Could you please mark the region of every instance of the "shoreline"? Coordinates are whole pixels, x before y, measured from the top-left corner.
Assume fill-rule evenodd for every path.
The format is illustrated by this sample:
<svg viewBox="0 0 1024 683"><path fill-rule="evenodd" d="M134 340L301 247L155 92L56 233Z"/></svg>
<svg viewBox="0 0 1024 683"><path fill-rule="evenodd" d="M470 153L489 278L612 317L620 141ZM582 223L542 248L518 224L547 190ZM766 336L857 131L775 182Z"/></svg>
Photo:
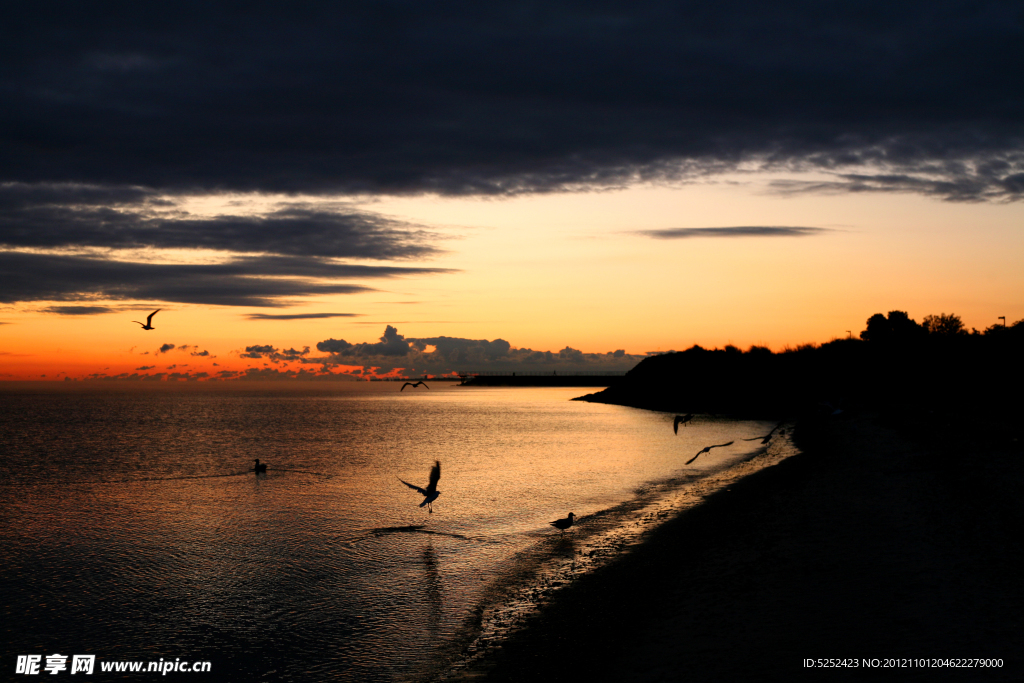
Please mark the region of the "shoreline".
<svg viewBox="0 0 1024 683"><path fill-rule="evenodd" d="M664 681L803 679L812 680L886 679L899 680L1019 680L1024 670L1020 647L1024 590L1019 583L1021 543L1013 499L1021 473L1019 446L986 452L983 466L910 437L873 415L802 422L795 436L801 453L735 482L655 528L631 551L562 588L520 629L479 660L443 679L448 681L603 680ZM1002 658L1002 668L833 668L823 672L803 666L805 658L866 659Z"/></svg>
<svg viewBox="0 0 1024 683"><path fill-rule="evenodd" d="M541 613L555 595L582 577L616 562L633 548L643 544L652 531L672 517L702 504L708 497L753 473L773 466L799 452L789 438L780 434L771 444L759 447L711 472L702 475L684 474L644 486L634 497L611 507L577 518L577 524L563 535L555 534L520 555L515 570L489 590L490 596L481 602L459 637L440 651L437 660L419 680L430 681L443 680L487 660L508 638Z"/></svg>

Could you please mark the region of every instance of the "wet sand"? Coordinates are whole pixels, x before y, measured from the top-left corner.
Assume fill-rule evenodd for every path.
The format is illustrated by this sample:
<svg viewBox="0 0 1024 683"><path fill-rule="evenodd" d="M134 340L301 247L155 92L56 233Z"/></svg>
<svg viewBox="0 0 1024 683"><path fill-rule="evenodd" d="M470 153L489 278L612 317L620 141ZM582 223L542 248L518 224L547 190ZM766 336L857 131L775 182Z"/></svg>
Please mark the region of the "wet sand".
<svg viewBox="0 0 1024 683"><path fill-rule="evenodd" d="M875 415L802 423L795 439L803 452L744 479L652 531L646 541L612 564L582 577L561 592L498 650L446 680L499 681L952 680L965 681L1007 681L1024 679L1024 606L1020 490L1023 457L1018 442L985 443L970 450L968 429L961 432L962 441L917 439L905 423L897 430ZM910 668L906 660L948 660L1001 657L1003 668ZM856 661L857 668L807 668L806 658ZM865 667L865 660L878 660L878 668Z"/></svg>

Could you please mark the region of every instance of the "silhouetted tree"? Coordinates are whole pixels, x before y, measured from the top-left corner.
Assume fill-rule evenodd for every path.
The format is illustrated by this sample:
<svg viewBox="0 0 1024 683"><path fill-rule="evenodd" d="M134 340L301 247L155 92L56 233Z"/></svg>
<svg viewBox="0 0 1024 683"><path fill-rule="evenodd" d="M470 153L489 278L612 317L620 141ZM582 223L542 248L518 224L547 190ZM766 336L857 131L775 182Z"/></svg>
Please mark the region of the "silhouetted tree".
<svg viewBox="0 0 1024 683"><path fill-rule="evenodd" d="M860 338L866 341L874 342L887 341L891 335L887 319L883 314L878 313L870 316L866 323L866 329L859 333Z"/></svg>
<svg viewBox="0 0 1024 683"><path fill-rule="evenodd" d="M1002 334L1009 331L1016 330L1024 330L1024 318L1009 325L1008 326L1000 323L993 324L987 328L984 333L985 335L994 334Z"/></svg>
<svg viewBox="0 0 1024 683"><path fill-rule="evenodd" d="M1024 385L1024 368L1019 360L1024 354L1024 319L1006 327L989 328L985 334L967 335L960 317L950 314L927 317L925 326L919 325L903 311L892 311L887 315L877 314L870 317L860 339L836 339L819 345L803 344L776 353L760 345L743 352L730 345L724 349L706 349L695 345L688 350L647 357L619 382L600 393L595 400L665 411L725 413L763 418L813 414L821 402L842 400L848 408L893 409L902 414L926 409L957 414L961 412L1018 417L1024 410L1024 394L1006 389Z"/></svg>
<svg viewBox="0 0 1024 683"><path fill-rule="evenodd" d="M898 339L912 339L921 333L921 327L903 311L891 311L888 315L888 321L893 333L894 337Z"/></svg>
<svg viewBox="0 0 1024 683"><path fill-rule="evenodd" d="M949 337L968 334L960 317L954 314L947 314L943 313L939 315L928 315L923 319L922 326L929 334Z"/></svg>
<svg viewBox="0 0 1024 683"><path fill-rule="evenodd" d="M877 343L909 342L918 338L923 330L905 311L890 311L887 317L879 313L871 316L867 321L867 328L860 333L860 338L866 341Z"/></svg>

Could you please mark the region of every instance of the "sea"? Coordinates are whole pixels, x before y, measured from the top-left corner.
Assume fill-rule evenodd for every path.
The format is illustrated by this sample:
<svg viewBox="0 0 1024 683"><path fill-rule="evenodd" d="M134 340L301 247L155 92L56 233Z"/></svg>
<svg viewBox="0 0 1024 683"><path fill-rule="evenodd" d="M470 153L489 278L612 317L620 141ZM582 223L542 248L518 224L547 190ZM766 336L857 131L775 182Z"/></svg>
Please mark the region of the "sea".
<svg viewBox="0 0 1024 683"><path fill-rule="evenodd" d="M91 666L96 680L184 679L198 681L436 681L484 653L567 584L643 541L644 531L765 458L771 447L749 439L766 433L775 423L698 416L673 433L673 414L570 400L596 389L468 387L445 381L402 390L397 382L185 383L134 383L0 386L0 601L3 611L3 669L13 675L35 666L41 675L78 675ZM434 462L441 465L440 494L429 509L419 506L424 497L400 480L425 488ZM548 524L571 511L579 522L564 533ZM725 445L684 464L706 445ZM252 471L256 458L268 466L265 474Z"/></svg>

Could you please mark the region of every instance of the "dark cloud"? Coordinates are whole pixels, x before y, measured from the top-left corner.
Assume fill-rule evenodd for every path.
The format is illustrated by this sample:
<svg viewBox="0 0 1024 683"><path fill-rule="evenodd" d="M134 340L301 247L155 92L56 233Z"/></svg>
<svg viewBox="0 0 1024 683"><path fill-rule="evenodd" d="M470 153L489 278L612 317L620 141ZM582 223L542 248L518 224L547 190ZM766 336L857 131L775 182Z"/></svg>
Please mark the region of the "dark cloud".
<svg viewBox="0 0 1024 683"><path fill-rule="evenodd" d="M104 306L72 305L66 306L52 306L41 309L43 312L61 315L73 315L73 316L102 314L116 311L116 309Z"/></svg>
<svg viewBox="0 0 1024 683"><path fill-rule="evenodd" d="M161 381L166 377L166 373L145 374L141 375L136 372L130 374L126 372L115 375L109 375L101 372L99 373L93 373L82 378L88 380L112 381L116 380L133 381Z"/></svg>
<svg viewBox="0 0 1024 683"><path fill-rule="evenodd" d="M812 193L836 193L901 192L928 195L938 198L960 201L982 201L1024 197L1024 168L1019 162L1013 165L996 164L996 170L980 165L969 167L959 163L950 164L949 172L914 175L907 173L874 174L856 173L835 174L836 179L827 181L810 181L776 180L769 184L770 190L777 194L788 195Z"/></svg>
<svg viewBox="0 0 1024 683"><path fill-rule="evenodd" d="M254 345L246 347L244 354L243 352L239 357L246 358L258 359L276 352L276 348L271 345Z"/></svg>
<svg viewBox="0 0 1024 683"><path fill-rule="evenodd" d="M378 343L351 343L345 340L330 339L317 343L316 350L330 355L323 357L304 357L301 362L329 365L363 366L364 372L374 367L377 374L385 374L396 368L410 374L422 373L445 374L456 372L623 372L633 367L643 356L627 354L622 350L600 354L586 353L568 346L557 352L537 351L527 348L516 348L503 339L479 340L441 336L437 337L407 338L400 334L395 327L388 325Z"/></svg>
<svg viewBox="0 0 1024 683"><path fill-rule="evenodd" d="M356 379L348 374L326 370L312 370L305 368L300 368L296 370L269 368L249 368L245 371L234 373L221 373L223 378L245 381L266 381L289 380L318 381L356 381Z"/></svg>
<svg viewBox="0 0 1024 683"><path fill-rule="evenodd" d="M83 378L90 381L195 381L212 379L208 372L162 372L151 374L139 374L139 371L151 369L156 366L145 366L137 369L135 373L121 373L114 375L109 375L105 373L94 373ZM177 366L170 366L169 370Z"/></svg>
<svg viewBox="0 0 1024 683"><path fill-rule="evenodd" d="M507 357L511 349L511 344L503 339L497 339L492 341L445 337L420 338L413 341L414 348L421 352L425 350L427 346L435 346L435 353L453 360L458 360L459 358L478 357L482 359L492 360Z"/></svg>
<svg viewBox="0 0 1024 683"><path fill-rule="evenodd" d="M328 294L345 294L374 291L365 285L338 283L338 279L361 278L379 278L452 272L448 269L344 264L325 259L310 257L240 257L223 264L165 264L135 263L79 256L17 252L0 252L0 279L6 283L0 291L0 302L44 300L75 300L85 297L115 299L137 299L234 306L272 307L286 305L291 298Z"/></svg>
<svg viewBox="0 0 1024 683"><path fill-rule="evenodd" d="M180 352L187 353L191 356L196 357L215 357L217 356L212 356L208 350L199 351L198 346L196 345L183 344L175 347L171 344L170 346Z"/></svg>
<svg viewBox="0 0 1024 683"><path fill-rule="evenodd" d="M307 345L301 352L293 348L281 351L279 355L283 360L297 360L309 354L310 350Z"/></svg>
<svg viewBox="0 0 1024 683"><path fill-rule="evenodd" d="M18 284L0 293L0 301L69 300L97 298L124 299L146 298L158 300L227 305L273 306L289 303L283 299L319 294L369 291L368 286L311 281L382 277L429 272L425 269L393 266L344 264L334 260L339 257L378 260L422 259L440 252L430 242L441 238L434 233L368 213L331 211L292 204L257 216L223 216L199 219L173 211L154 214L154 208L168 204L152 190L135 187L102 187L71 184L0 183L0 270ZM224 252L227 263L212 265L164 265L128 263L116 252L127 249L201 249ZM83 249L104 250L102 255L73 256L51 250Z"/></svg>
<svg viewBox="0 0 1024 683"><path fill-rule="evenodd" d="M437 234L415 226L363 211L325 209L296 204L282 206L261 215L197 217L178 211L152 211L169 203L154 190L136 187L87 187L71 184L44 184L0 183L0 245L12 248L54 249L67 247L201 249L234 252L260 252L289 256L310 256L383 260L422 258L440 253L431 243L442 238Z"/></svg>
<svg viewBox="0 0 1024 683"><path fill-rule="evenodd" d="M301 351L297 350L293 348L289 349L280 350L271 345L253 345L245 348L245 352L239 354L241 358L258 359L264 359L276 363L297 361L301 362L305 362L305 358L310 352L308 345Z"/></svg>
<svg viewBox="0 0 1024 683"><path fill-rule="evenodd" d="M295 314L274 314L253 313L246 317L251 320L288 320L311 319L322 319L340 317L357 317L362 314L346 313L317 313Z"/></svg>
<svg viewBox="0 0 1024 683"><path fill-rule="evenodd" d="M397 329L391 325L387 325L384 334L377 343L370 343L350 344L344 340L329 339L318 343L316 348L320 351L346 356L373 357L379 356L390 357L407 356L412 349L411 343L405 340L404 336L398 334Z"/></svg>
<svg viewBox="0 0 1024 683"><path fill-rule="evenodd" d="M681 239L703 237L766 237L807 236L828 232L826 228L806 227L752 226L742 226L738 227L678 228L635 231L639 234L658 239Z"/></svg>
<svg viewBox="0 0 1024 683"><path fill-rule="evenodd" d="M0 81L0 181L81 183L109 187L142 185L162 191L420 192L497 194L623 184L645 179L681 178L741 168L813 169L834 174L837 186L864 189L849 172L871 175L870 187L932 194L949 199L1020 199L1024 169L1021 96L1024 35L1021 3L996 0L829 3L801 0L766 3L732 0L698 5L665 1L622 4L559 2L473 3L336 3L308 9L282 3L166 5L25 4L6 14L0 33L4 68ZM219 243L232 240L233 227L221 227L208 238Z"/></svg>
<svg viewBox="0 0 1024 683"><path fill-rule="evenodd" d="M161 354L166 353L175 348L175 345L170 343L165 343L159 348L158 353Z"/></svg>

